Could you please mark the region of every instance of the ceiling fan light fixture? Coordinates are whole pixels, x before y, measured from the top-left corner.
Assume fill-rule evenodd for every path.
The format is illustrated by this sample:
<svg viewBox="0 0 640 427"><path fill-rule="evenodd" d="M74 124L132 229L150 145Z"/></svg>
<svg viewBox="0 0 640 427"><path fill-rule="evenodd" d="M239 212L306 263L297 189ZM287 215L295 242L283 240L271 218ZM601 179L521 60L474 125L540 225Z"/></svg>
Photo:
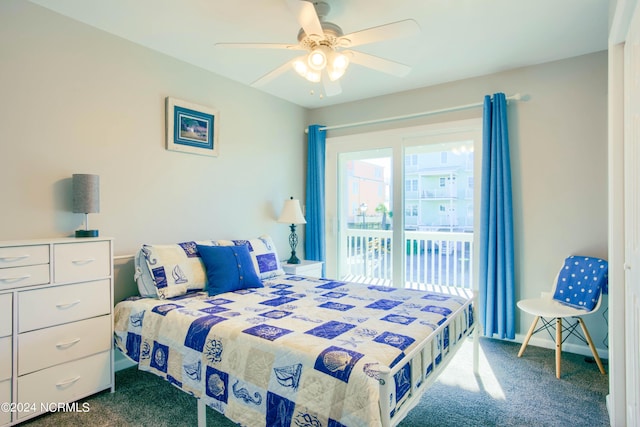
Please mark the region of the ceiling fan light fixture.
<svg viewBox="0 0 640 427"><path fill-rule="evenodd" d="M327 70L329 77L331 81L335 81L339 79L343 76L347 69L349 65L349 60L347 56L343 54L334 51L330 57L327 66Z"/></svg>
<svg viewBox="0 0 640 427"><path fill-rule="evenodd" d="M307 64L306 57L302 57L293 61L292 65L294 69L298 74L306 79L311 82L315 83L320 81L321 75L320 71L312 70Z"/></svg>
<svg viewBox="0 0 640 427"><path fill-rule="evenodd" d="M319 82L321 77L320 72L312 69L307 65L307 61L305 57L297 58L292 64L294 70L303 77L311 82L315 83Z"/></svg>
<svg viewBox="0 0 640 427"><path fill-rule="evenodd" d="M325 68L327 64L327 55L325 51L327 47L323 46L320 46L310 52L307 58L308 64L313 70L319 71Z"/></svg>
<svg viewBox="0 0 640 427"><path fill-rule="evenodd" d="M304 77L309 81L312 82L316 83L321 81L321 74L319 71L309 70L308 71Z"/></svg>
<svg viewBox="0 0 640 427"><path fill-rule="evenodd" d="M292 63L292 64L295 71L300 75L304 77L305 77L306 74L308 70L308 67L304 60L298 59Z"/></svg>

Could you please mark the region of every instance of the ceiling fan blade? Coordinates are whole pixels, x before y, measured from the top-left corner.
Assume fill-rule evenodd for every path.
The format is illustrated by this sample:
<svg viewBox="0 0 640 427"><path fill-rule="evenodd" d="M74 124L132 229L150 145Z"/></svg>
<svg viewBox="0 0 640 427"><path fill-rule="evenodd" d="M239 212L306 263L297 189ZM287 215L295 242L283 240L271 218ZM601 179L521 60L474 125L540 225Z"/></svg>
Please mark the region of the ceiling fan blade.
<svg viewBox="0 0 640 427"><path fill-rule="evenodd" d="M400 77L404 77L411 71L411 67L404 64L356 51L344 51L343 53L348 54L351 62L382 72Z"/></svg>
<svg viewBox="0 0 640 427"><path fill-rule="evenodd" d="M292 69L292 64L297 58L286 62L275 69L269 72L261 77L257 80L250 84L253 87L261 87L267 84L276 78L288 71Z"/></svg>
<svg viewBox="0 0 640 427"><path fill-rule="evenodd" d="M343 92L340 84L338 80L334 81L330 80L328 73L325 68L322 73L322 81L325 95L328 97L338 95Z"/></svg>
<svg viewBox="0 0 640 427"><path fill-rule="evenodd" d="M325 36L314 6L310 1L302 0L286 0L289 8L296 18L298 22L308 36L315 35L322 37Z"/></svg>
<svg viewBox="0 0 640 427"><path fill-rule="evenodd" d="M345 35L340 38L340 43L346 47L352 47L387 40L412 36L420 33L420 27L416 21L411 19L401 21L370 28Z"/></svg>
<svg viewBox="0 0 640 427"><path fill-rule="evenodd" d="M216 43L215 46L225 48L236 48L259 49L277 49L300 50L306 50L298 44L294 44L268 43Z"/></svg>

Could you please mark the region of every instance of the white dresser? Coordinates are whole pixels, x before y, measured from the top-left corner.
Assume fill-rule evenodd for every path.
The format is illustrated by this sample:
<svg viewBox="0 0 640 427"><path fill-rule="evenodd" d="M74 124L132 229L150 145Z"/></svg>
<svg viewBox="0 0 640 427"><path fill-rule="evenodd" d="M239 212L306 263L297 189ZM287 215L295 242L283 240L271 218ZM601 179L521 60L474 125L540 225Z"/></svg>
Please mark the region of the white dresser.
<svg viewBox="0 0 640 427"><path fill-rule="evenodd" d="M114 367L112 346L113 326L112 312L113 302L113 242L111 238L61 238L42 240L0 241L0 426L16 424L48 410L82 410L86 408L65 404L109 388L114 391Z"/></svg>

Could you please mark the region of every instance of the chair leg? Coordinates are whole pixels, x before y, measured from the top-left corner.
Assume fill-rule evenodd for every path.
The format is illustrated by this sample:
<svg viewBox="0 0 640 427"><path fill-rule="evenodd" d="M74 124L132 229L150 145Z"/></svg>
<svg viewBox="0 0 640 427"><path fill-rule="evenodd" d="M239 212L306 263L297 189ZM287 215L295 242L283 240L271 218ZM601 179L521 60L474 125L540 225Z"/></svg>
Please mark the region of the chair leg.
<svg viewBox="0 0 640 427"><path fill-rule="evenodd" d="M521 346L521 348L518 354L518 357L521 357L525 350L532 335L539 320L540 316L536 316L530 327L528 332Z"/></svg>
<svg viewBox="0 0 640 427"><path fill-rule="evenodd" d="M594 344L589 334L585 324L583 320L578 317L578 320L581 326L587 341L601 374L605 375L606 372L602 363L601 359L600 359Z"/></svg>
<svg viewBox="0 0 640 427"><path fill-rule="evenodd" d="M562 341L562 318L556 318L556 352L555 356L556 360L556 377L559 379L561 375L561 363Z"/></svg>

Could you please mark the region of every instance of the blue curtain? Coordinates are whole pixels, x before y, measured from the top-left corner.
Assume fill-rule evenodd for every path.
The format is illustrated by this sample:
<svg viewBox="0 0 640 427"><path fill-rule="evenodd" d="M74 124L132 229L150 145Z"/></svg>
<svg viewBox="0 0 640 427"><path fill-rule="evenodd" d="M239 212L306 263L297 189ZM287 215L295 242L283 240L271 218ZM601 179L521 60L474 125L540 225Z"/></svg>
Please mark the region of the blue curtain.
<svg viewBox="0 0 640 427"><path fill-rule="evenodd" d="M503 93L496 93L492 97L488 95L484 97L483 129L482 172L481 212L480 216L479 316L484 335L490 337L496 335L500 338L515 339L514 261L513 224L511 178L506 98Z"/></svg>
<svg viewBox="0 0 640 427"><path fill-rule="evenodd" d="M305 258L309 260L325 261L325 219L324 215L325 209L325 149L326 131L320 129L321 125L311 125L308 129L308 152L307 173L306 196L306 219ZM323 266L323 276L324 274L324 264Z"/></svg>

